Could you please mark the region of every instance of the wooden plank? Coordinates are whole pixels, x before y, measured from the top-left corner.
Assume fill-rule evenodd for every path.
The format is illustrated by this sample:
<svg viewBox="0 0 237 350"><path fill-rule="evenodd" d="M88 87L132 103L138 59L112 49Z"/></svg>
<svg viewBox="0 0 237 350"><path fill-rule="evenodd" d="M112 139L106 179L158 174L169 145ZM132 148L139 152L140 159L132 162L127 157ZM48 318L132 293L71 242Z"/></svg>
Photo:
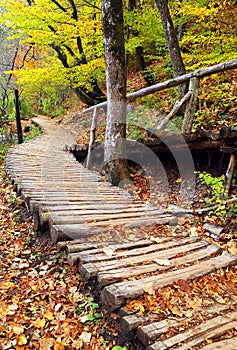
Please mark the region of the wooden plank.
<svg viewBox="0 0 237 350"><path fill-rule="evenodd" d="M82 264L90 262L98 262L107 261L102 266L110 264L109 260L113 260L111 263L111 266L118 267L131 265L148 261L152 261L157 258L157 251L162 259L169 258L185 251L197 249L201 247L205 247L208 243L205 241L201 241L199 237L192 237L194 238L187 237L189 238L180 239L176 241L172 240L164 243L154 243L151 246L143 248L132 249L126 252L114 252L114 255L109 256L105 253L94 255L92 256L86 253L85 254L81 253L80 258L80 263ZM122 260L116 261L114 260L119 258L123 258ZM185 249L184 251L181 249Z"/></svg>
<svg viewBox="0 0 237 350"><path fill-rule="evenodd" d="M237 327L237 311L233 312L230 312L224 316L218 316L213 319L206 321L199 325L185 331L165 340L157 342L148 347L148 350L162 350L171 348L171 347L179 345L182 350L192 349L192 347L197 345L203 342L208 338L209 339L219 336L231 329ZM181 345L183 342L187 341L194 336L194 339L185 344Z"/></svg>
<svg viewBox="0 0 237 350"><path fill-rule="evenodd" d="M154 224L162 224L160 225L169 224L173 224L177 219L171 216L169 216L165 218L153 217L145 217L141 219L130 220L126 221L121 219L119 220L114 220L103 222L91 223L86 225L76 224L53 225L51 229L51 238L55 241L60 238L65 237L63 238L69 237L73 239L77 239L81 237L86 237L85 232L86 230L89 237L93 232L106 231L118 225L123 225L123 227L136 227L140 226L144 224L145 225L150 226ZM81 229L83 225L84 229Z"/></svg>
<svg viewBox="0 0 237 350"><path fill-rule="evenodd" d="M152 322L144 326L138 328L136 334L139 340L146 346L150 345L154 341L158 339L159 336L168 332L171 327L175 327L183 325L183 323L186 319L188 325L188 321L190 321L190 318L185 317L181 317L175 320L170 318L160 321L156 322ZM223 312L229 312L231 303L225 304L214 304L208 307L203 308L199 312L200 318L195 312L193 318L195 318L195 322L201 321L205 317L209 318L214 316L214 315L218 316L218 313ZM130 320L129 316L125 316L125 321L120 320L123 326L123 322L126 327L129 327ZM143 322L138 325L141 326ZM131 318L131 322L133 321ZM149 320L146 321L149 322Z"/></svg>
<svg viewBox="0 0 237 350"><path fill-rule="evenodd" d="M204 350L216 350L220 349L225 350L236 350L237 348L237 336L234 337L230 339L227 339L209 344L201 348Z"/></svg>
<svg viewBox="0 0 237 350"><path fill-rule="evenodd" d="M192 266L175 271L167 272L164 274L159 275L141 279L133 281L123 282L113 284L104 288L101 294L101 299L105 309L109 311L115 310L124 304L126 299L133 299L138 297L144 293L142 286L148 283L153 283L154 289L156 290L167 285L171 284L180 278L185 279L191 279L202 276L214 270L219 268L228 266L237 262L237 256L236 256L227 253L220 256L215 257L207 261L201 262Z"/></svg>
<svg viewBox="0 0 237 350"><path fill-rule="evenodd" d="M106 242L97 244L96 242L94 243L86 243L88 244L82 243L83 244L73 242L67 245L67 252L69 253L78 252L82 251L89 250L89 254L95 254L102 251L102 250L105 245L110 247L111 249L115 251L121 249L126 250L124 249L134 248L142 246L148 246L152 244L154 244L154 242L149 239L143 239L145 240L140 240L135 242L131 241L125 243L111 244L110 242Z"/></svg>
<svg viewBox="0 0 237 350"><path fill-rule="evenodd" d="M168 270L175 266L179 264L184 264L197 261L210 256L212 254L217 253L220 249L217 245L212 245L203 250L201 247L197 252L190 254L186 255L182 257L170 260L170 266L162 266L158 264L151 264L139 266L124 268L114 270L104 271L102 272L98 271L97 279L100 287L101 288L112 283L120 281L124 278L128 278L133 276L137 276L141 275L145 273L149 273ZM157 254L157 259L159 258L159 254Z"/></svg>
<svg viewBox="0 0 237 350"><path fill-rule="evenodd" d="M205 247L207 243L203 241L198 242L172 248L167 248L163 248L164 251L158 250L155 252L144 255L138 253L138 255L126 258L126 255L123 259L117 260L113 257L106 256L98 262L97 261L97 256L89 256L81 254L75 254L75 257L79 258L80 265L79 270L82 278L86 280L97 276L100 271L106 271L110 272L111 270L120 269L125 267L129 267L140 264L140 265L135 267L138 269L142 264L149 262L153 262L156 258L163 259L170 259L179 253L183 253ZM83 263L89 260L89 263ZM146 267L143 268L146 269Z"/></svg>
<svg viewBox="0 0 237 350"><path fill-rule="evenodd" d="M90 227L87 225L81 224L78 224L74 225L56 225L52 226L50 233L52 241L56 242L60 240L65 240L84 239L94 236L96 234L108 231L108 227Z"/></svg>
<svg viewBox="0 0 237 350"><path fill-rule="evenodd" d="M168 214L159 215L156 211L147 212L121 213L122 214L113 213L111 209L111 214L104 214L94 213L94 214L82 212L77 214L72 212L70 212L71 215L57 215L51 215L50 211L47 215L41 216L40 223L49 222L49 227L52 227L54 225L60 225L75 224L86 223L94 225L100 223L104 225L108 222L114 226L125 223L131 223L140 221L151 220L155 219L156 220L163 219L170 220L171 216Z"/></svg>

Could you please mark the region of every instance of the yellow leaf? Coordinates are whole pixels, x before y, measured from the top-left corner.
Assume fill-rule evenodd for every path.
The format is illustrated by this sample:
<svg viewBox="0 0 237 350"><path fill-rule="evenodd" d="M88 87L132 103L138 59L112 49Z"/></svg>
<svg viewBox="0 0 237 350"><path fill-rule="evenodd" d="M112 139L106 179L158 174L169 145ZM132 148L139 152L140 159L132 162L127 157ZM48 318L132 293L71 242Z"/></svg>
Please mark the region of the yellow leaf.
<svg viewBox="0 0 237 350"><path fill-rule="evenodd" d="M53 320L54 319L54 315L51 311L47 311L44 315L45 318L49 320Z"/></svg>
<svg viewBox="0 0 237 350"><path fill-rule="evenodd" d="M34 292L35 291L37 290L37 286L33 285L32 287L31 285L31 288Z"/></svg>
<svg viewBox="0 0 237 350"><path fill-rule="evenodd" d="M210 343L214 342L210 339L206 338L205 340L208 344L212 344Z"/></svg>
<svg viewBox="0 0 237 350"><path fill-rule="evenodd" d="M51 349L54 345L54 339L52 338L48 338L44 339L41 339L39 342L40 346L40 350L47 350Z"/></svg>
<svg viewBox="0 0 237 350"><path fill-rule="evenodd" d="M26 334L21 334L17 339L17 344L19 345L23 345L27 344L27 339L25 335Z"/></svg>
<svg viewBox="0 0 237 350"><path fill-rule="evenodd" d="M45 324L45 319L41 319L39 316L33 323L34 327L37 328L41 329L44 328Z"/></svg>
<svg viewBox="0 0 237 350"><path fill-rule="evenodd" d="M54 350L65 350L65 346L64 345L57 342L54 344ZM77 348L80 349L81 349L81 347ZM83 345L82 343L81 345Z"/></svg>
<svg viewBox="0 0 237 350"><path fill-rule="evenodd" d="M24 331L24 327L20 326L19 326L15 325L17 326L12 326L12 329L15 334L18 335L22 334Z"/></svg>
<svg viewBox="0 0 237 350"><path fill-rule="evenodd" d="M1 283L0 281L0 289L5 290L7 290L14 286L14 283L10 282L6 282L2 281Z"/></svg>

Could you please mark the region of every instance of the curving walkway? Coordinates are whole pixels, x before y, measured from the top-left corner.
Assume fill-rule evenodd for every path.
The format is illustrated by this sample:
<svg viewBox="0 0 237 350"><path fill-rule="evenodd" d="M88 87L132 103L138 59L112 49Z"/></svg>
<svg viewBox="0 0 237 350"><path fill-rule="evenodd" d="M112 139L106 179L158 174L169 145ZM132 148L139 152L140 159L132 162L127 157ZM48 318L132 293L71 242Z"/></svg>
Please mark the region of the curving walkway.
<svg viewBox="0 0 237 350"><path fill-rule="evenodd" d="M63 151L64 144L75 144L74 138L62 127L45 118L40 117L33 120L44 130L44 134L33 140L10 149L5 158L5 168L17 192L23 199L34 216L35 229L42 232L49 231L53 241L58 241L58 249L66 249L69 264L78 265L83 281L93 281L101 293L101 302L106 312L113 312L120 309L120 339L138 342L142 349L152 350L171 349L237 349L237 338L235 330L237 326L237 309L236 298L230 296L224 304L216 302L207 307L202 306L195 312L181 314L177 313L160 321L154 312L148 312L143 315L123 307L128 299L133 300L142 296L144 292L153 295L161 288L179 281L194 279L224 267L237 263L237 256L222 252L219 247L197 237L169 236L159 239L148 238L143 231L143 225L176 223L176 218L155 207L135 200L124 190L110 185L93 172L86 169L73 158L72 154ZM215 339L227 333L226 339L216 342ZM227 338L232 331L233 338Z"/></svg>
<svg viewBox="0 0 237 350"><path fill-rule="evenodd" d="M134 227L143 225L160 224L167 224L174 221L174 217L155 207L135 200L124 190L103 181L100 177L77 162L73 155L63 151L64 145L75 143L75 139L61 126L55 124L46 118L38 117L33 120L44 130L44 134L31 141L12 148L6 155L5 164L6 171L14 184L17 191L28 205L29 209L34 215L35 229L39 231L49 230L52 240L56 241L66 239L78 239L91 237L103 231L111 230L111 228L120 226L125 227Z"/></svg>

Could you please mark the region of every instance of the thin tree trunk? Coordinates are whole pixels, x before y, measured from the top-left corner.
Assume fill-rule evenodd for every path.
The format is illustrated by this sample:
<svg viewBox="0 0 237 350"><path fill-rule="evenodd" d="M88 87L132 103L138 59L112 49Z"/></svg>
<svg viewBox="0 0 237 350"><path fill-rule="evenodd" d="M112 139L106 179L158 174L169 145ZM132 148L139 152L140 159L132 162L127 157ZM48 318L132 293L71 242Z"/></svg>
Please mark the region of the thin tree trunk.
<svg viewBox="0 0 237 350"><path fill-rule="evenodd" d="M185 74L186 72L185 68L181 55L180 47L179 46L177 34L173 24L168 5L168 0L156 0L156 2L161 19L164 30L167 46L168 48L175 77ZM187 92L188 87L186 84L184 85L179 86L179 90L182 96Z"/></svg>

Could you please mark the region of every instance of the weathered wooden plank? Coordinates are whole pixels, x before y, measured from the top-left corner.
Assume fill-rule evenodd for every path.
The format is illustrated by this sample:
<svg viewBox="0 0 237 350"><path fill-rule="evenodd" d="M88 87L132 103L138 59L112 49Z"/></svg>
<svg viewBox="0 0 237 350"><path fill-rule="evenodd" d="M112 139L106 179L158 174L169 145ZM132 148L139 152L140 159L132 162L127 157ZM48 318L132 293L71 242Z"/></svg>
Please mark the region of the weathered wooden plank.
<svg viewBox="0 0 237 350"><path fill-rule="evenodd" d="M201 247L197 252L190 254L186 255L182 257L170 260L169 259L170 265L168 266L164 266L157 264L151 264L139 266L124 268L114 270L104 271L102 272L98 271L97 279L100 287L101 288L112 283L119 281L124 278L128 278L134 276L138 276L147 273L169 270L171 268L179 264L183 264L197 261L210 256L212 254L217 253L220 249L217 245L212 245L203 250ZM157 254L157 259L159 258L159 254Z"/></svg>
<svg viewBox="0 0 237 350"><path fill-rule="evenodd" d="M122 317L120 321L120 330L121 330L125 333L131 332L132 331L142 324L145 320L145 318L136 314L130 314L132 315L124 316Z"/></svg>
<svg viewBox="0 0 237 350"><path fill-rule="evenodd" d="M200 242L188 244L172 248L169 248L169 245L167 244L166 248L157 249L155 252L144 255L137 253L137 256L134 256L126 258L126 254L123 259L115 260L114 256L110 257L104 254L104 259L101 259L100 262L97 262L97 256L89 256L81 254L75 254L75 257L79 258L80 265L79 270L82 278L86 280L97 276L100 271L108 271L108 273L113 270L129 267L136 265L137 270L139 268L137 265L147 264L147 262L153 262L156 258L163 259L170 259L179 253L183 253L205 247L208 244L204 241ZM89 260L89 263L83 263ZM148 267L144 267L145 270Z"/></svg>
<svg viewBox="0 0 237 350"><path fill-rule="evenodd" d="M209 344L201 348L204 350L216 350L220 349L225 350L236 350L237 348L237 336L234 337L230 339L227 339Z"/></svg>
<svg viewBox="0 0 237 350"><path fill-rule="evenodd" d="M50 233L52 241L56 242L59 240L65 240L84 239L94 236L95 234L108 231L108 227L90 227L87 225L81 224L78 224L74 225L56 225L52 226Z"/></svg>
<svg viewBox="0 0 237 350"><path fill-rule="evenodd" d="M220 256L215 257L207 261L201 262L192 266L175 271L167 272L163 276L163 274L132 281L116 283L112 285L105 287L102 292L101 295L102 302L106 310L114 310L118 308L125 303L125 300L129 298L130 299L136 298L145 293L142 286L148 283L153 283L154 289L158 290L157 289L165 286L171 284L180 278L185 279L191 279L202 276L216 269L227 266L231 264L235 264L237 261L237 257L227 253Z"/></svg>
<svg viewBox="0 0 237 350"><path fill-rule="evenodd" d="M70 237L77 239L81 237L85 237L85 231L86 229L88 237L92 232L105 231L114 227L118 225L123 225L123 227L137 227L142 225L146 225L159 224L163 225L166 224L173 224L177 221L176 217L168 216L164 218L162 217L144 217L140 219L128 220L126 221L122 219L107 221L87 224L83 226L85 230L82 230L82 224L78 224L53 225L51 229L51 237L55 242L55 239Z"/></svg>
<svg viewBox="0 0 237 350"><path fill-rule="evenodd" d="M110 214L90 214L85 213L80 215L75 215L75 213L69 216L51 215L50 214L45 217L41 218L40 223L49 222L49 229L54 225L59 225L78 224L83 223L91 225L95 225L100 224L105 226L110 225L115 226L123 224L129 226L134 224L135 222L136 226L140 222L144 223L147 222L149 226L151 221L156 222L154 223L159 223L159 220L164 220L165 223L170 223L172 218L169 214L163 215L157 215L153 212L149 213L150 212L128 213L116 214L112 214L112 210Z"/></svg>
<svg viewBox="0 0 237 350"><path fill-rule="evenodd" d="M159 217L170 218L170 214L165 214L164 211L154 208L146 210L146 208L124 208L124 205L122 209L114 208L112 204L109 209L99 210L101 209L95 209L95 206L88 208L88 206L82 205L80 210L78 205L77 209L73 209L68 202L66 211L60 210L59 211L55 210L51 211L48 207L46 212L42 211L43 208L39 209L40 223L42 224L48 221L51 226L55 224L60 225L67 224L71 224L83 222L91 222L96 223L97 221L116 220L120 218L124 219L144 218L144 217L157 215Z"/></svg>
<svg viewBox="0 0 237 350"><path fill-rule="evenodd" d="M164 243L154 243L151 246L143 248L132 249L126 252L114 252L114 255L109 256L105 253L95 255L92 256L86 253L85 254L81 253L80 258L80 263L82 264L90 262L99 262L106 261L105 266L111 263L107 261L112 259L111 266L117 267L121 267L120 262L123 266L132 265L138 263L142 263L148 261L152 261L157 258L157 252L159 252L159 256L163 259L167 258L174 256L179 253L185 252L185 251L197 249L201 247L205 247L208 243L205 241L201 241L199 237L194 237L192 238L188 237L186 238L177 240L177 241L172 240ZM114 260L120 258L124 259L117 261Z"/></svg>
<svg viewBox="0 0 237 350"><path fill-rule="evenodd" d="M228 331L236 327L237 325L237 311L231 312L224 316L218 316L213 319L206 321L199 325L185 331L165 340L157 342L148 347L148 350L159 350L168 349L176 345L179 345L179 349L185 350L192 349L192 347L201 343L205 341L207 338L210 339L214 337L219 336ZM181 345L183 342L187 341L194 336L194 339L185 344Z"/></svg>
<svg viewBox="0 0 237 350"><path fill-rule="evenodd" d="M135 242L131 241L124 243L112 244L109 242L101 243L97 244L96 242L94 243L86 243L88 244L82 243L83 244L73 242L67 245L67 252L69 253L78 252L82 251L89 250L89 254L95 254L99 252L102 252L103 248L105 245L110 247L111 249L115 251L121 249L126 250L124 249L134 248L142 246L148 246L152 244L154 244L154 242L149 239L145 239L143 240L139 240Z"/></svg>
<svg viewBox="0 0 237 350"><path fill-rule="evenodd" d="M150 322L149 319L145 321L149 324L142 327L143 321L136 326L141 326L137 330L136 334L139 340L146 346L147 346L153 342L158 339L161 334L165 334L172 327L176 327L182 325L184 321L190 321L190 318L184 317L180 317L177 319L166 319L161 321L155 322ZM207 307L203 308L199 312L199 314L195 313L194 314L193 318L195 318L195 322L202 321L204 317L213 318L221 312L226 312L230 311L230 307L231 303L223 304L217 304L217 303ZM130 316L126 316L124 321L121 320L121 325L127 327L132 327L129 325L130 321L133 325L133 319L130 320ZM137 322L138 324L138 319Z"/></svg>

